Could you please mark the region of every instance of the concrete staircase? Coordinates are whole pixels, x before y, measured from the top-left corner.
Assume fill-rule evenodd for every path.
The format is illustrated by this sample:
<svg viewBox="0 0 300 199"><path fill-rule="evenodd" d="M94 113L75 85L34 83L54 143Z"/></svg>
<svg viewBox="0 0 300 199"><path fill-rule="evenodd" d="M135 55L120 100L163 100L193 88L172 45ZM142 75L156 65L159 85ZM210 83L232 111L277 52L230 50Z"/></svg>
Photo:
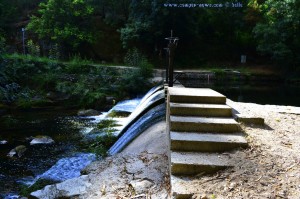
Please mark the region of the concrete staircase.
<svg viewBox="0 0 300 199"><path fill-rule="evenodd" d="M229 151L238 148L247 146L247 142L243 133L240 132L239 124L233 119L231 107L226 105L226 97L219 93L210 89L176 88L168 88L168 98L167 119L168 125L167 129L170 133L170 158L171 190L173 198L189 198L193 195L188 191L189 183L187 178L181 178L177 176L191 176L201 174L210 174L232 166L229 162L228 156L222 154L222 152Z"/></svg>

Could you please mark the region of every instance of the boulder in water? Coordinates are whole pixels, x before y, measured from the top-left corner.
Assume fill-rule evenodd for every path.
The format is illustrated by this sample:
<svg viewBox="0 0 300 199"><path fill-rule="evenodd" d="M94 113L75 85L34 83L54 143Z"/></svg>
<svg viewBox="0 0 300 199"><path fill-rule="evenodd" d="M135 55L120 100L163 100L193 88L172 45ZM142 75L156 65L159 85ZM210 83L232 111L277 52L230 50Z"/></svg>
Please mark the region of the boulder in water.
<svg viewBox="0 0 300 199"><path fill-rule="evenodd" d="M49 185L45 187L41 190L36 191L31 193L30 198L48 199L51 198L69 198L73 197L87 193L88 188L92 185L88 176L84 175L77 178L73 178L57 184L51 185Z"/></svg>
<svg viewBox="0 0 300 199"><path fill-rule="evenodd" d="M38 136L34 137L30 143L30 145L41 144L53 144L54 142L54 141L51 137L47 136Z"/></svg>
<svg viewBox="0 0 300 199"><path fill-rule="evenodd" d="M7 156L12 157L16 155L19 157L23 156L23 155L27 149L27 147L23 145L20 145L10 151Z"/></svg>
<svg viewBox="0 0 300 199"><path fill-rule="evenodd" d="M79 110L77 115L80 116L92 116L99 115L99 111L91 109L86 109L88 110Z"/></svg>
<svg viewBox="0 0 300 199"><path fill-rule="evenodd" d="M8 143L9 142L5 140L1 140L3 141L0 141L0 145L3 145Z"/></svg>

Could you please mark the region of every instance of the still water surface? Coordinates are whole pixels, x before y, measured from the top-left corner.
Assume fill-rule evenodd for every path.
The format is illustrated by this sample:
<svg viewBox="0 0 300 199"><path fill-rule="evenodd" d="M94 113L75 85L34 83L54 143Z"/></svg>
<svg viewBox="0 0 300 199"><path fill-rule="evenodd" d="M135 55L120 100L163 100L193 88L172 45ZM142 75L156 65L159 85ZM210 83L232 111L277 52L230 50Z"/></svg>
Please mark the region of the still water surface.
<svg viewBox="0 0 300 199"><path fill-rule="evenodd" d="M244 102L261 104L280 105L296 106L300 107L300 85L296 86L277 82L237 82L231 81L233 82L219 81L211 81L187 80L189 81L179 80L183 85L187 87L202 88L211 88L221 93L231 100L239 102Z"/></svg>

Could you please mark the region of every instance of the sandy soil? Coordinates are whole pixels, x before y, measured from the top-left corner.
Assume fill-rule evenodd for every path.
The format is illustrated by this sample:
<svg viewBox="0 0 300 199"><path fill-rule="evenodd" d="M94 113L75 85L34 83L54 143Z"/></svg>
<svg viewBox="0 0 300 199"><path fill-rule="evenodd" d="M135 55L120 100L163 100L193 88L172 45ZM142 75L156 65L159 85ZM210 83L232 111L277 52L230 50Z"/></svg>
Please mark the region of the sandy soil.
<svg viewBox="0 0 300 199"><path fill-rule="evenodd" d="M274 199L281 198L300 199L300 108L290 107L230 102L240 113L262 117L265 119L265 126L259 126L242 124L242 128L248 136L249 149L227 153L236 167L223 171L211 176L198 176L191 179L195 186L190 189L195 193L193 198L212 199L231 198L236 199L241 198ZM165 131L165 122L160 122L147 130L144 134L140 136L120 154L108 158L104 161L94 163L85 170L89 173L92 184L87 194L82 195L78 198L171 198L168 194L170 189L168 171L168 159L167 155L168 141Z"/></svg>

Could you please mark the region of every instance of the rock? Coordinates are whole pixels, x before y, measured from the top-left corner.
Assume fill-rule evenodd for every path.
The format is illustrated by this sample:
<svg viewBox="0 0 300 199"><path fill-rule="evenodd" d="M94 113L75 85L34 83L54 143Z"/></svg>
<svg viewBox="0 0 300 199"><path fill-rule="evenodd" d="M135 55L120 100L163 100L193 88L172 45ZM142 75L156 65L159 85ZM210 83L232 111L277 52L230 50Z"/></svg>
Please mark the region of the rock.
<svg viewBox="0 0 300 199"><path fill-rule="evenodd" d="M0 141L0 145L3 145L8 143L9 142L5 140L1 140L3 141Z"/></svg>
<svg viewBox="0 0 300 199"><path fill-rule="evenodd" d="M111 105L115 105L116 104L116 100L115 97L109 96L107 96L106 99L106 103L110 104Z"/></svg>
<svg viewBox="0 0 300 199"><path fill-rule="evenodd" d="M205 194L194 194L192 197L192 199L209 199L209 197Z"/></svg>
<svg viewBox="0 0 300 199"><path fill-rule="evenodd" d="M146 179L140 179L138 180L134 180L130 182L130 184L133 188L135 190L135 194L139 194L148 193L150 188L153 186L153 182L150 181Z"/></svg>
<svg viewBox="0 0 300 199"><path fill-rule="evenodd" d="M54 141L51 137L47 136L37 136L35 137L34 137L32 141L31 140L30 145L41 144L53 144L54 142Z"/></svg>
<svg viewBox="0 0 300 199"><path fill-rule="evenodd" d="M95 110L91 109L87 109L89 110L79 110L77 114L79 116L92 116L99 115L99 112Z"/></svg>
<svg viewBox="0 0 300 199"><path fill-rule="evenodd" d="M146 166L143 162L142 160L136 160L138 161L130 162L131 163L126 166L127 173L132 174L136 174L143 170Z"/></svg>
<svg viewBox="0 0 300 199"><path fill-rule="evenodd" d="M55 101L60 101L65 100L70 98L71 97L67 94L59 92L53 92L51 91L47 93L46 96L48 99Z"/></svg>
<svg viewBox="0 0 300 199"><path fill-rule="evenodd" d="M68 198L84 194L87 192L87 188L91 186L92 185L89 181L89 177L86 175L84 175L77 178L70 179L60 183L52 185L49 185L40 190L33 192L30 194L30 198L46 199L53 198Z"/></svg>
<svg viewBox="0 0 300 199"><path fill-rule="evenodd" d="M22 145L20 145L10 151L7 155L7 156L12 157L16 155L19 157L23 156L23 155L27 149L26 146Z"/></svg>

